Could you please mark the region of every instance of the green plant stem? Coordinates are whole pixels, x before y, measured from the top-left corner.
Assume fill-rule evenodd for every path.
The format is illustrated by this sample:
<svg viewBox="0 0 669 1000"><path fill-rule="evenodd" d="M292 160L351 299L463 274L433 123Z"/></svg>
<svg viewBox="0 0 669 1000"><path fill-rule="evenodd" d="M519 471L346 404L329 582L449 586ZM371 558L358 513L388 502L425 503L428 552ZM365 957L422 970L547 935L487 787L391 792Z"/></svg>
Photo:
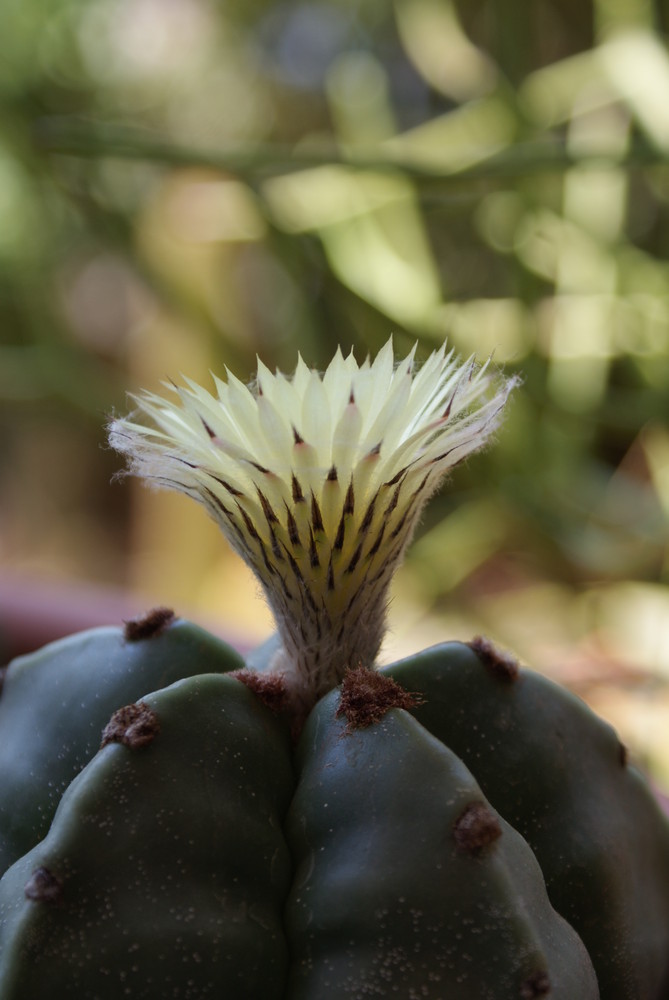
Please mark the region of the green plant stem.
<svg viewBox="0 0 669 1000"><path fill-rule="evenodd" d="M244 177L281 174L324 165L337 165L363 172L400 172L421 185L459 185L548 172L563 172L576 165L590 165L594 167L614 163L622 169L668 165L668 153L637 141L623 156L601 154L582 156L573 154L559 137L519 143L472 165L457 169L428 167L409 157L402 158L378 148L366 154L345 154L335 148L306 149L275 145L233 146L218 150L199 150L174 144L149 131L87 122L58 119L42 119L35 123L34 136L37 148L48 153L90 158L112 158L147 161L176 166L202 166Z"/></svg>

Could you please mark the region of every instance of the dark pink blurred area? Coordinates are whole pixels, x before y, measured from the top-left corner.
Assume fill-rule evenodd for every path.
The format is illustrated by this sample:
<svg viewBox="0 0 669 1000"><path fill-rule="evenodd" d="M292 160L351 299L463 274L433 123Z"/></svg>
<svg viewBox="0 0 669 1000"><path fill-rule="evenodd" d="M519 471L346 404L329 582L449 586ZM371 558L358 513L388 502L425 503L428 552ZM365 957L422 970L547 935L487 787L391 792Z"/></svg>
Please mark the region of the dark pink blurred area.
<svg viewBox="0 0 669 1000"><path fill-rule="evenodd" d="M52 583L28 577L0 575L0 660L5 663L17 656L30 652L51 641L82 630L104 625L118 625L141 614L157 602L140 603L139 599L122 591L97 585L65 582ZM201 620L197 623L219 635L243 654L249 653L250 645L242 636L222 635L214 623ZM182 609L175 608L178 615Z"/></svg>

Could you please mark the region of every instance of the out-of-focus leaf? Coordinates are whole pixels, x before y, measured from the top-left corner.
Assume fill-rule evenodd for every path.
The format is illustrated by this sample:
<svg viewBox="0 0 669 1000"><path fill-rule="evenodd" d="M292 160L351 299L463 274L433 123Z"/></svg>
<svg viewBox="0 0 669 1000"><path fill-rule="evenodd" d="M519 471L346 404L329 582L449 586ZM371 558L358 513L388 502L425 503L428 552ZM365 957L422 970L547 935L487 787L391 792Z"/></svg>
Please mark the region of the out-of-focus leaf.
<svg viewBox="0 0 669 1000"><path fill-rule="evenodd" d="M457 101L463 101L484 96L494 88L498 81L498 73L494 62L486 52L472 44L462 28L455 5L449 0L395 0L395 8L399 32L409 55L418 69L434 88Z"/></svg>

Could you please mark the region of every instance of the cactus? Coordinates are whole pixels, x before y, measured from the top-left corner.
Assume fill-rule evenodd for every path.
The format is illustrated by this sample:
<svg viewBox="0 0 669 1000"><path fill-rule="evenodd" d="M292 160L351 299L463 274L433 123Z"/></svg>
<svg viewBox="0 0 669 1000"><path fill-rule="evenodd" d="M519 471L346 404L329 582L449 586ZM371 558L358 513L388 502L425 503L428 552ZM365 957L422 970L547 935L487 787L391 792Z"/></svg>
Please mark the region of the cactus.
<svg viewBox="0 0 669 1000"><path fill-rule="evenodd" d="M406 1000L669 1000L669 825L613 731L578 699L481 641L445 644L377 670L389 584L425 502L451 467L483 444L498 422L512 383L437 350L416 374L412 355L395 366L389 343L371 364L337 355L322 378L300 362L291 381L260 366L255 393L232 377L216 383L216 398L190 382L173 403L151 394L137 400L148 421L117 420L111 426L111 443L130 458L130 471L199 499L257 574L278 625L276 639L247 662L218 640L161 608L121 628L94 630L50 646L9 666L0 698L0 986L2 1000L225 997L231 1000L356 1000L387 995Z"/></svg>

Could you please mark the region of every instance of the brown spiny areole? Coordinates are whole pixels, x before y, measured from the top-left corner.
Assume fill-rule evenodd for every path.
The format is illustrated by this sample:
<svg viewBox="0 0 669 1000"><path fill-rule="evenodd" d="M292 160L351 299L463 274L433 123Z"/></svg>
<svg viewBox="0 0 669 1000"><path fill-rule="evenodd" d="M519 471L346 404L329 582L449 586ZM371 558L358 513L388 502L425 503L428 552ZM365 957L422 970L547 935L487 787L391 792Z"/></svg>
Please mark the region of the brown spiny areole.
<svg viewBox="0 0 669 1000"><path fill-rule="evenodd" d="M337 717L345 717L347 721L346 732L351 732L357 729L365 728L379 721L392 708L409 709L421 703L421 697L402 688L395 680L376 671L365 667L358 667L346 671L341 687L340 702L336 712Z"/></svg>
<svg viewBox="0 0 669 1000"><path fill-rule="evenodd" d="M133 750L142 748L151 743L160 731L160 723L156 714L147 703L141 701L123 707L114 712L109 722L105 727L102 734L101 749L111 743L117 742Z"/></svg>
<svg viewBox="0 0 669 1000"><path fill-rule="evenodd" d="M155 637L161 633L175 621L176 617L174 611L165 607L157 607L136 618L124 622L124 639L129 642L134 642Z"/></svg>
<svg viewBox="0 0 669 1000"><path fill-rule="evenodd" d="M274 713L279 714L287 710L289 706L289 698L284 678L281 674L273 673L263 673L247 668L234 671L227 675L243 683L264 705Z"/></svg>
<svg viewBox="0 0 669 1000"><path fill-rule="evenodd" d="M43 865L34 870L24 888L25 897L31 901L53 903L58 901L62 898L63 882Z"/></svg>
<svg viewBox="0 0 669 1000"><path fill-rule="evenodd" d="M453 835L457 845L460 849L472 855L477 856L481 854L495 842L502 834L502 830L499 820L492 810L483 802L473 802L465 808L456 821L453 828Z"/></svg>
<svg viewBox="0 0 669 1000"><path fill-rule="evenodd" d="M497 649L491 641L484 637L477 636L467 644L490 672L503 681L511 682L516 681L519 675L519 664L515 657Z"/></svg>

